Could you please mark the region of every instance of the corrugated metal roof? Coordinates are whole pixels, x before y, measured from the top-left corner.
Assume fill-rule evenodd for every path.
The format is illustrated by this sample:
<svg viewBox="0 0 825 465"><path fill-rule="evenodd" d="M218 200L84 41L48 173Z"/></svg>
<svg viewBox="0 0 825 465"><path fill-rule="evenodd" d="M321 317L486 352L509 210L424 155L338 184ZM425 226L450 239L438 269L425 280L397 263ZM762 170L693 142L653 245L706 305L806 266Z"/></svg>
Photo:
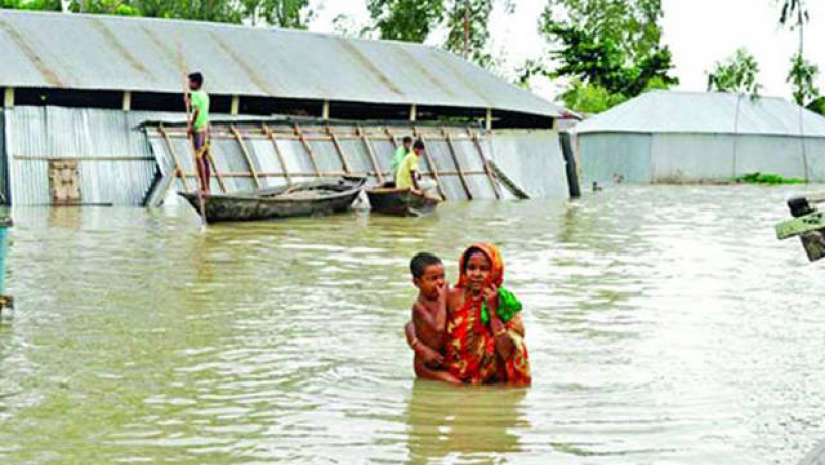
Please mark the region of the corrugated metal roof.
<svg viewBox="0 0 825 465"><path fill-rule="evenodd" d="M661 91L654 91L642 95L599 115L593 117L577 125L574 131L579 134L613 132L654 133L703 133L795 136L800 136L799 106L779 98L762 97L754 101L748 96L726 93L700 93ZM803 132L806 137L825 137L825 118L803 108ZM739 107L739 114L737 123L737 103Z"/></svg>
<svg viewBox="0 0 825 465"><path fill-rule="evenodd" d="M205 90L215 94L258 96L392 104L410 104L472 108L489 108L555 117L561 113L559 107L500 79L478 67L442 50L417 44L352 39L301 31L184 21L0 10L0 86L174 92L181 91L181 53L185 58L185 69L202 71L206 79Z"/></svg>

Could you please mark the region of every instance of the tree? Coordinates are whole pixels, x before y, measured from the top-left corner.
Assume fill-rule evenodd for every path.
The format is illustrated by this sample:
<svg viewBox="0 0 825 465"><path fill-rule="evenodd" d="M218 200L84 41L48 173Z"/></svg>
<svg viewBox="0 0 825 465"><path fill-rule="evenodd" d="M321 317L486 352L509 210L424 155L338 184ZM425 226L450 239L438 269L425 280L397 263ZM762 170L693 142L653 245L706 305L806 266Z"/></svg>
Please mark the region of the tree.
<svg viewBox="0 0 825 465"><path fill-rule="evenodd" d="M61 5L60 0L0 0L0 9L16 9L23 10L46 11L61 11Z"/></svg>
<svg viewBox="0 0 825 465"><path fill-rule="evenodd" d="M248 19L253 26L262 21L269 25L285 28L307 29L309 23L312 19L314 15L313 11L309 9L309 0L240 0L243 11L243 16Z"/></svg>
<svg viewBox="0 0 825 465"><path fill-rule="evenodd" d="M374 22L375 28L379 31L381 39L423 43L434 28L443 19L444 9L444 0L368 0L368 9Z"/></svg>
<svg viewBox="0 0 825 465"><path fill-rule="evenodd" d="M723 62L716 62L713 70L708 73L708 91L728 92L749 94L754 98L759 96L759 92L762 87L758 82L759 66L754 56L748 52L746 48L739 48L735 54Z"/></svg>
<svg viewBox="0 0 825 465"><path fill-rule="evenodd" d="M819 98L819 92L815 84L815 82L819 74L819 69L817 65L807 62L802 55L798 54L791 58L791 69L786 81L792 85L794 101L799 105L804 106Z"/></svg>
<svg viewBox="0 0 825 465"><path fill-rule="evenodd" d="M447 2L446 15L446 21L448 29L448 35L444 48L484 67L490 67L494 61L487 47L490 37L488 24L491 14L496 4L504 8L506 12L510 13L514 10L515 6L511 0L451 0L451 5Z"/></svg>
<svg viewBox="0 0 825 465"><path fill-rule="evenodd" d="M799 55L804 57L804 24L810 20L808 11L804 4L804 0L782 0L782 5L779 23L783 26L790 24L791 30L798 27L799 33Z"/></svg>

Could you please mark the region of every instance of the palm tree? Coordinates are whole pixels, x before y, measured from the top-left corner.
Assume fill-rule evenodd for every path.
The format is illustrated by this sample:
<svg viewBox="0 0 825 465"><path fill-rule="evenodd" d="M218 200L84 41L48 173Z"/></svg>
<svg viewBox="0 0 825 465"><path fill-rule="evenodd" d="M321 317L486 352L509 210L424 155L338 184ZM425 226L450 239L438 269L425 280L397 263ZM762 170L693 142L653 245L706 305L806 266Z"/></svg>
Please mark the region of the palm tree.
<svg viewBox="0 0 825 465"><path fill-rule="evenodd" d="M802 56L804 49L804 25L809 19L808 11L805 7L804 0L782 0L782 5L780 19L780 24L783 26L787 26L790 22L791 26L791 29L798 28L799 30L799 55Z"/></svg>

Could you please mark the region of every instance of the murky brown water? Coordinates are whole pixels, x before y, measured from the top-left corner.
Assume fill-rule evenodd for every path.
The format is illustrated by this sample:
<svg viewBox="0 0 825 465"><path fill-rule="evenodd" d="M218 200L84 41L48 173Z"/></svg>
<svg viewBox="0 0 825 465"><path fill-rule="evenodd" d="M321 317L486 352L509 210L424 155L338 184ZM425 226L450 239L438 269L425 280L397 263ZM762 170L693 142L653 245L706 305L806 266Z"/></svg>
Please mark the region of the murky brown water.
<svg viewBox="0 0 825 465"><path fill-rule="evenodd" d="M7 284L19 307L0 322L0 462L5 463L229 463L264 462L327 463L403 462L619 464L636 463L794 463L825 434L825 348L822 265L809 265L798 242L774 240L772 225L787 216L783 200L790 189L658 187L611 190L572 204L547 202L448 204L432 219L404 220L356 215L324 219L213 227L203 235L193 214L183 207L148 213L139 209L16 210ZM508 266L506 281L526 303L525 317L535 380L530 390L454 389L412 380L411 356L401 333L414 293L406 267L411 254L426 248L446 257L451 280L455 278L455 259L465 246L479 238L499 243Z"/></svg>

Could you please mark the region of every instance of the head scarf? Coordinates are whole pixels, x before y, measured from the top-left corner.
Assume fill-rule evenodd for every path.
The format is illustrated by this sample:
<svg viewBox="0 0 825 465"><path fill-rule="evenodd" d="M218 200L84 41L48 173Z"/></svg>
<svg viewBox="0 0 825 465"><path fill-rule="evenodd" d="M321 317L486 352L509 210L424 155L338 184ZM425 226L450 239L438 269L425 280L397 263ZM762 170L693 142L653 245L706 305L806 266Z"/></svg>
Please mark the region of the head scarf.
<svg viewBox="0 0 825 465"><path fill-rule="evenodd" d="M476 243L467 248L461 256L459 264L459 280L456 287L466 288L468 284L469 280L467 276L466 269L467 262L469 258L469 252L473 249L479 250L487 257L491 264L491 273L487 285L494 284L497 288L502 286L504 274L504 263L498 248L492 244L488 243Z"/></svg>

